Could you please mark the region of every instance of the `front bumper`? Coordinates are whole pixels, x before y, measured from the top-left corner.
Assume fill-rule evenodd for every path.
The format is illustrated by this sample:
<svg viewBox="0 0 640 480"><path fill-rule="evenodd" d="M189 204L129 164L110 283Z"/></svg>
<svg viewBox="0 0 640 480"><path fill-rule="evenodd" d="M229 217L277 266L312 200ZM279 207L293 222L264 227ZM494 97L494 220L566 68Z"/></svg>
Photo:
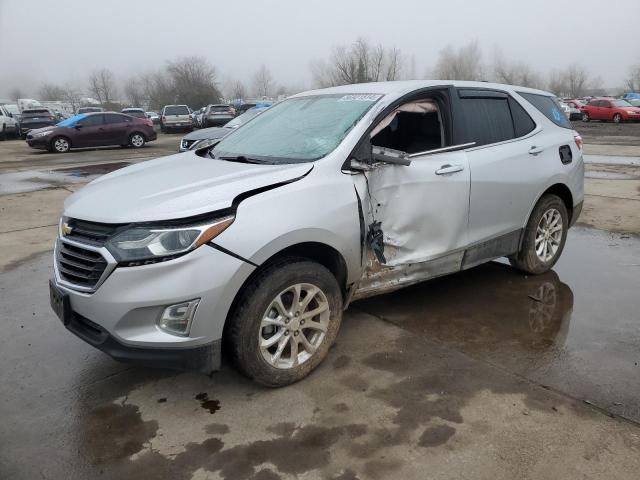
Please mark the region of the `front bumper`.
<svg viewBox="0 0 640 480"><path fill-rule="evenodd" d="M78 314L73 311L70 321L64 326L81 339L118 361L125 363L131 363L142 366L183 370L195 370L208 374L219 369L221 361L221 340L214 341L210 344L197 347L177 348L149 348L129 346L119 341L96 323Z"/></svg>
<svg viewBox="0 0 640 480"><path fill-rule="evenodd" d="M47 149L51 140L52 136L48 134L47 136L31 138L26 138L26 142L31 148L40 149Z"/></svg>
<svg viewBox="0 0 640 480"><path fill-rule="evenodd" d="M212 371L219 367L219 348L226 317L236 294L255 267L205 244L186 255L166 262L132 267L116 267L94 293L82 292L66 286L55 268L53 283L60 290L68 295L71 318L67 326L74 334L118 360L136 362L152 365ZM167 306L196 298L200 299L188 336L177 336L160 329L157 323L162 313Z"/></svg>

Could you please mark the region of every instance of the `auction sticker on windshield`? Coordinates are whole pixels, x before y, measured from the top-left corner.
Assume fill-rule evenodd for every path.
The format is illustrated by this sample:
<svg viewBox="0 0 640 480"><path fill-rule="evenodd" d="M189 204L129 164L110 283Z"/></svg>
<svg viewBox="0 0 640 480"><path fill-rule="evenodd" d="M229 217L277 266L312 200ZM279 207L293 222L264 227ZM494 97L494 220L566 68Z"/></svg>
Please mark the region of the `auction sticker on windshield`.
<svg viewBox="0 0 640 480"><path fill-rule="evenodd" d="M374 102L381 98L383 96L380 94L352 94L348 95L345 95L337 101L365 101L369 102L373 101Z"/></svg>

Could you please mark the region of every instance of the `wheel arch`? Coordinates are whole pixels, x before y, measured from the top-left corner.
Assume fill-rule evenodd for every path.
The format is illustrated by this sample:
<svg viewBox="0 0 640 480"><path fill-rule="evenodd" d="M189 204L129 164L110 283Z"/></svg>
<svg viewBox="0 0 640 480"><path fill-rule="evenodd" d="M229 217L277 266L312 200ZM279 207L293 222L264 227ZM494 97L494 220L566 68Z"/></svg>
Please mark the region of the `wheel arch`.
<svg viewBox="0 0 640 480"><path fill-rule="evenodd" d="M130 134L128 135L128 139L131 140L131 139L134 135L139 134L144 138L145 142L149 141L148 140L147 137L144 132L143 132L139 130L132 130Z"/></svg>
<svg viewBox="0 0 640 480"><path fill-rule="evenodd" d="M552 194L557 196L564 202L569 218L569 224L572 225L573 214L574 210L573 195L570 189L566 184L557 182L551 185L539 195L531 206L527 220L526 225L535 207L544 196L548 194Z"/></svg>
<svg viewBox="0 0 640 480"><path fill-rule="evenodd" d="M50 141L49 144L52 149L54 149L54 141L59 138L63 138L67 141L69 145L69 149L73 148L73 143L69 137L65 135L61 134L59 134L53 136Z"/></svg>
<svg viewBox="0 0 640 480"><path fill-rule="evenodd" d="M237 307L237 304L242 294L253 279L261 273L264 269L277 262L286 258L299 258L314 261L322 265L332 273L338 282L344 301L347 297L347 265L345 260L341 253L333 247L325 243L313 241L308 241L290 245L276 252L254 269L244 281L241 286L236 292L227 312L223 329L223 339L228 335L226 334L229 321Z"/></svg>

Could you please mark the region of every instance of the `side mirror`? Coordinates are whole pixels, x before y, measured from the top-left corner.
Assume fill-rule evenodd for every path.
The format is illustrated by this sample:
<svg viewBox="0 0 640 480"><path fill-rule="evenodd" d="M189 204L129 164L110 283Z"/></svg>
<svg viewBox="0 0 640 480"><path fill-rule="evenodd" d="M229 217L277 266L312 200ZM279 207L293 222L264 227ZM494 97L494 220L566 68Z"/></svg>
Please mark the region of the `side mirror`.
<svg viewBox="0 0 640 480"><path fill-rule="evenodd" d="M74 128L77 130L79 130L83 128L83 126L78 124L74 125Z"/></svg>
<svg viewBox="0 0 640 480"><path fill-rule="evenodd" d="M409 159L409 155L405 152L384 147L372 146L372 159L376 161L393 164L408 166L411 164L411 160Z"/></svg>

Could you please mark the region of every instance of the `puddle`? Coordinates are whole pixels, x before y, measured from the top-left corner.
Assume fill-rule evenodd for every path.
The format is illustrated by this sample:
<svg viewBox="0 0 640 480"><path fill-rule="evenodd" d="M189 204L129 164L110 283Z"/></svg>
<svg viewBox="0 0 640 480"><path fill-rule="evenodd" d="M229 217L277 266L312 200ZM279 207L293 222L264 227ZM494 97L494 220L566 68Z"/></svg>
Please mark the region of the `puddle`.
<svg viewBox="0 0 640 480"><path fill-rule="evenodd" d="M383 318L413 333L421 335L576 398L592 403L617 415L640 422L640 320L637 297L640 288L640 239L582 228L573 228L570 233L563 255L553 271L537 276L524 276L504 263L493 262L462 273L427 282L387 295L356 302L354 307Z"/></svg>
<svg viewBox="0 0 640 480"><path fill-rule="evenodd" d="M78 183L85 183L94 179L99 176L129 165L131 163L125 162L115 162L111 163L94 164L61 168L52 170L34 170L15 172L0 174L0 195L23 193L35 191L49 188Z"/></svg>

